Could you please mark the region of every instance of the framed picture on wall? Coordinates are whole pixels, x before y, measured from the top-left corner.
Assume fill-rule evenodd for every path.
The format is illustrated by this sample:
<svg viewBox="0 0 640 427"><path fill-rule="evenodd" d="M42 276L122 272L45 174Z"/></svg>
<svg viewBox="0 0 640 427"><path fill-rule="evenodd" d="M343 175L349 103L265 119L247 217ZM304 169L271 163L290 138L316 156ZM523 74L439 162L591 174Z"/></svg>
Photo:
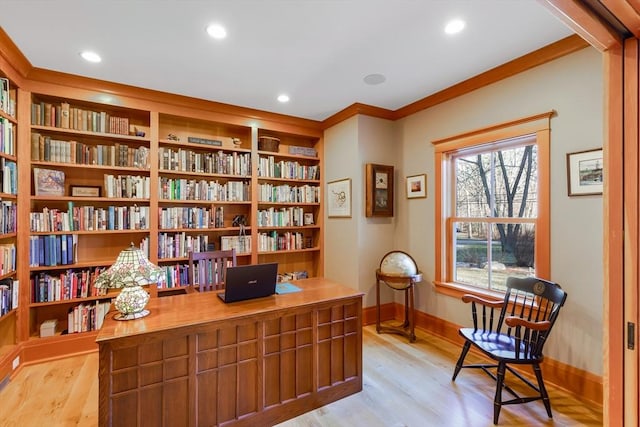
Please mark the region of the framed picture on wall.
<svg viewBox="0 0 640 427"><path fill-rule="evenodd" d="M567 153L567 172L568 196L602 195L603 191L603 152L602 148L572 153Z"/></svg>
<svg viewBox="0 0 640 427"><path fill-rule="evenodd" d="M421 174L419 175L407 176L406 181L406 197L411 199L412 198L426 198L426 174Z"/></svg>
<svg viewBox="0 0 640 427"><path fill-rule="evenodd" d="M366 217L392 217L394 206L394 167L385 165L373 164L366 164Z"/></svg>
<svg viewBox="0 0 640 427"><path fill-rule="evenodd" d="M344 217L351 217L351 179L349 178L329 182L327 185L327 213L329 218Z"/></svg>

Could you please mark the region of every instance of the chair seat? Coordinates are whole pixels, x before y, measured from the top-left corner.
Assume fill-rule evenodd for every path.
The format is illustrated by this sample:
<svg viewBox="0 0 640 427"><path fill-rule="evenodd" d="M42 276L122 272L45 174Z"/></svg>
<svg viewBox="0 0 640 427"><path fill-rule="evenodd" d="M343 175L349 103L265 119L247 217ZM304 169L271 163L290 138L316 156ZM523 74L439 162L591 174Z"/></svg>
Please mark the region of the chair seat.
<svg viewBox="0 0 640 427"><path fill-rule="evenodd" d="M543 357L533 357L525 351L524 342L520 346L520 351L518 357L516 355L516 347L515 338L504 334L479 329L469 328L461 328L459 331L460 335L493 359L506 361L510 363L525 363L540 362Z"/></svg>

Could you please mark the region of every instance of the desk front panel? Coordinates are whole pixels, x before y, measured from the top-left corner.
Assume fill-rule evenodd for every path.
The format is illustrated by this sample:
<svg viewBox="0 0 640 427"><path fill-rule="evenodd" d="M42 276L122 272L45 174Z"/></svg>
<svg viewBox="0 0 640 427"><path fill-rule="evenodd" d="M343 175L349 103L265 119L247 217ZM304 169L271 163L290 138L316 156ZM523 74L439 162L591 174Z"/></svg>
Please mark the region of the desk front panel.
<svg viewBox="0 0 640 427"><path fill-rule="evenodd" d="M362 369L361 294L293 307L229 319L99 341L100 351L100 425L181 426L242 425L271 424L282 421L358 391L362 389Z"/></svg>

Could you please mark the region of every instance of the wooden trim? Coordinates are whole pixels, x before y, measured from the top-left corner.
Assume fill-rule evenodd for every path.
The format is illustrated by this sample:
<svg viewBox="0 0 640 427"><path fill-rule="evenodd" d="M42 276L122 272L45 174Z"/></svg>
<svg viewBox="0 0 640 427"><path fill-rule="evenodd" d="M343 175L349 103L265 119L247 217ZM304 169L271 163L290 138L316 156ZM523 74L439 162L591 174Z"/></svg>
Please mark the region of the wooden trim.
<svg viewBox="0 0 640 427"><path fill-rule="evenodd" d="M230 117L236 117L237 124L262 128L268 128L276 126L281 129L283 124L293 126L288 132L295 133L307 133L319 137L322 133L322 124L318 121L253 109L212 101L148 89L81 76L38 68L32 68L27 75L31 91L40 93L47 92L46 88L40 87L38 83L63 87L68 95L68 88L75 88L87 91L108 94L114 97L126 97L147 102L144 109L150 109L148 102L169 105L184 113L183 108L206 111L208 120L217 120L227 122L233 122ZM213 118L209 115L212 111L229 117ZM162 111L166 108L160 107L160 113L174 114L172 110ZM307 129L306 132L301 132L300 129Z"/></svg>
<svg viewBox="0 0 640 427"><path fill-rule="evenodd" d="M506 122L432 141L435 149L435 190L436 194L435 207L435 276L434 285L437 292L456 297L468 292L468 287L452 282L453 260L449 246L453 239L451 232L451 216L445 213L445 202L450 199L446 194L450 171L450 156L460 150L476 146L484 146L488 144L535 133L538 150L538 174L539 188L546 190L538 193L539 215L534 221L536 225L536 241L535 248L536 272L541 278L550 279L550 175L550 121L555 112L550 111L543 113Z"/></svg>
<svg viewBox="0 0 640 427"><path fill-rule="evenodd" d="M603 263L604 282L603 290L604 308L603 312L604 368L604 397L603 418L608 426L622 426L624 422L624 395L623 391L624 381L623 358L624 341L623 332L623 312L618 308L623 306L624 297L623 282L624 233L623 208L624 204L623 193L624 184L623 173L623 49L616 47L604 53L605 98L605 119L606 123L604 143L604 169L603 218L604 227L603 246Z"/></svg>
<svg viewBox="0 0 640 427"><path fill-rule="evenodd" d="M393 320L397 317L395 303L380 304L380 311L381 321ZM363 320L363 325L369 325L376 324L376 306L369 307L363 308L362 318Z"/></svg>
<svg viewBox="0 0 640 427"><path fill-rule="evenodd" d="M639 184L638 115L638 39L629 39L625 41L624 54L624 95L623 130L624 144L623 151L624 191L623 195L624 205L624 282L624 317L621 330L629 321L638 324L638 266L640 259L638 244L639 235L638 218L639 201L638 196ZM625 348L623 356L624 362L624 410L625 422L638 419L638 350Z"/></svg>
<svg viewBox="0 0 640 427"><path fill-rule="evenodd" d="M632 4L633 0L599 0L599 2L621 22L636 38L640 38L640 5L636 2L637 11Z"/></svg>
<svg viewBox="0 0 640 427"><path fill-rule="evenodd" d="M9 69L14 71L15 75L8 76L14 80L19 80L18 83L21 87L21 80L25 78L30 69L33 68L31 64L28 60L0 25L0 56L2 59L1 69L6 73Z"/></svg>
<svg viewBox="0 0 640 427"><path fill-rule="evenodd" d="M25 341L21 346L21 363L27 364L34 363L39 363L44 361L69 357L80 354L84 354L99 350L96 341L98 330L79 334L71 334L63 336L56 336L49 338L41 338Z"/></svg>
<svg viewBox="0 0 640 427"><path fill-rule="evenodd" d="M535 115L488 126L478 129L447 137L432 141L432 144L436 146L436 151L450 151L476 144L485 140L491 141L507 139L513 137L527 134L550 128L549 120L556 112L552 110L547 112Z"/></svg>
<svg viewBox="0 0 640 427"><path fill-rule="evenodd" d="M557 387L579 396L598 405L603 405L603 392L602 377L558 361L549 358L545 358L542 368L546 382L552 383ZM457 332L461 326L423 312L416 310L416 326L432 334L462 346L463 341ZM391 303L395 306L393 311L395 318L390 320L400 321L404 319L404 305L397 303ZM525 368L521 370L515 367L521 372L528 376L532 375L531 371ZM375 307L367 307L363 311L375 310Z"/></svg>
<svg viewBox="0 0 640 427"><path fill-rule="evenodd" d="M23 364L22 361L16 370L13 370L13 360L20 355L21 346L17 343L11 350L4 354L0 359L0 384L8 375L11 379L18 373Z"/></svg>
<svg viewBox="0 0 640 427"><path fill-rule="evenodd" d="M539 3L544 6L576 33L578 34L598 50L605 51L611 48L622 46L622 36L600 16L582 2L577 0L540 0Z"/></svg>
<svg viewBox="0 0 640 427"><path fill-rule="evenodd" d="M394 111L361 103L355 103L338 112L322 121L322 128L325 129L329 128L353 116L360 114L390 120L396 120L396 115Z"/></svg>
<svg viewBox="0 0 640 427"><path fill-rule="evenodd" d="M573 35L522 56L485 72L401 108L394 112L395 120L400 119L447 101L461 96L502 80L577 51L588 47L588 43L576 35Z"/></svg>

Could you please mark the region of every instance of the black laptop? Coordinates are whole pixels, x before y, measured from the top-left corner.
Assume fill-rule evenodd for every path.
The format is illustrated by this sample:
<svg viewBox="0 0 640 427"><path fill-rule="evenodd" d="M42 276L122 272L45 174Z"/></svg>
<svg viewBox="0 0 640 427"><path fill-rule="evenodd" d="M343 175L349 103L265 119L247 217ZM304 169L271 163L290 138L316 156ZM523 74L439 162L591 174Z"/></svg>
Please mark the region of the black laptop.
<svg viewBox="0 0 640 427"><path fill-rule="evenodd" d="M226 303L234 302L273 295L275 291L277 276L277 263L267 263L263 264L258 264L230 267L226 268L225 291L217 295Z"/></svg>

